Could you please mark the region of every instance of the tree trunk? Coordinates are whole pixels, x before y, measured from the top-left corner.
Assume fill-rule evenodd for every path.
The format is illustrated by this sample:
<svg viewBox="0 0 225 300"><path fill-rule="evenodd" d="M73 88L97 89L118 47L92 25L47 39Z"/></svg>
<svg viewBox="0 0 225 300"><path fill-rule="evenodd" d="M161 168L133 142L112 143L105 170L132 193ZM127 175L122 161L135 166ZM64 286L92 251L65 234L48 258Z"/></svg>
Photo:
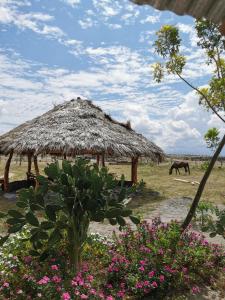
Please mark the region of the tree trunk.
<svg viewBox="0 0 225 300"><path fill-rule="evenodd" d="M224 135L217 148L213 156L203 177L201 181L194 199L190 209L182 225L182 229L185 230L192 220L192 218L193 218L199 202L203 191L207 181L210 175L216 161L225 144L225 135Z"/></svg>

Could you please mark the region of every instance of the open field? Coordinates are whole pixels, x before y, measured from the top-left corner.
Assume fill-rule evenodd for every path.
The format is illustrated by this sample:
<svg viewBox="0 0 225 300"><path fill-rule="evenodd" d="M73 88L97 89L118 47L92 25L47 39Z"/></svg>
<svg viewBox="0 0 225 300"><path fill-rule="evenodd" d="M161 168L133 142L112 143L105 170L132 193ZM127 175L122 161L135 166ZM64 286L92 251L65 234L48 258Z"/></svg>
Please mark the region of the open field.
<svg viewBox="0 0 225 300"><path fill-rule="evenodd" d="M147 213L149 204L156 201L160 201L164 199L173 198L179 198L184 197L193 198L196 192L198 186L197 184L193 185L190 183L185 183L173 180L176 178L193 181L200 181L204 173L204 172L201 168L201 163L192 162L190 163L191 175L186 175L181 168L181 175L175 175L175 170L171 176L168 172L170 166L170 162L165 162L159 165L149 164L140 164L138 168L138 178L139 180L143 179L146 184L146 187L142 195L133 200L130 205L133 209ZM221 167L219 163L214 169L207 183L207 185L202 198L204 200L210 201L216 204L225 204L225 166ZM20 167L19 162L13 161L10 169L11 177L11 181L19 179L25 179L26 175L27 163L23 161ZM116 165L108 165L110 172L116 173L119 178L123 173L128 180L130 179L131 168L129 164L118 164ZM0 210L4 210L13 205L12 201L2 198L0 200ZM4 167L5 161L1 159L0 166L0 178L4 171ZM43 171L47 161L43 161L39 163L40 170Z"/></svg>

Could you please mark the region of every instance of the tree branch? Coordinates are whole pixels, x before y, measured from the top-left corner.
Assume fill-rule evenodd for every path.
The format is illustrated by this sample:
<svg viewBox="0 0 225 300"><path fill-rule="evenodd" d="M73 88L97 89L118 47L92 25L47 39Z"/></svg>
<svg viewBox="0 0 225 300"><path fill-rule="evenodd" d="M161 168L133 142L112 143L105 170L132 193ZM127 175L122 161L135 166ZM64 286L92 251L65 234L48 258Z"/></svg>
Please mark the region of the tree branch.
<svg viewBox="0 0 225 300"><path fill-rule="evenodd" d="M225 119L219 115L213 106L212 106L210 102L204 94L205 93L202 93L199 89L194 86L184 78L178 73L176 71L176 73L180 79L184 81L187 85L196 91L201 95L202 95L205 100L206 101L208 105L211 109L220 119L221 120L225 123Z"/></svg>

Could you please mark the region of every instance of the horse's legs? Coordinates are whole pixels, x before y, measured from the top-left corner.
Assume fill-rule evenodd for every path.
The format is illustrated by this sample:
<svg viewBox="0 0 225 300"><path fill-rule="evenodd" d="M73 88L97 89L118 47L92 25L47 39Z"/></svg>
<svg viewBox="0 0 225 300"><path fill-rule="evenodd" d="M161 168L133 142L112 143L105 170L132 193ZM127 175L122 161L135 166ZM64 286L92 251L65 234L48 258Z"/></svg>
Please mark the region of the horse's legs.
<svg viewBox="0 0 225 300"><path fill-rule="evenodd" d="M178 167L177 169L179 176L180 174L179 168Z"/></svg>

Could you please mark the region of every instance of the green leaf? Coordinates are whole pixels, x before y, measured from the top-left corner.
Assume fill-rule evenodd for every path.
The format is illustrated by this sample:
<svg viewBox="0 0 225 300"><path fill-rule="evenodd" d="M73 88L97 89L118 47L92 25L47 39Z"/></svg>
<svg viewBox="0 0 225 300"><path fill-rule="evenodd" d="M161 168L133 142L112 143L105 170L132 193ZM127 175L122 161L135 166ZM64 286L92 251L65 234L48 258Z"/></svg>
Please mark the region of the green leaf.
<svg viewBox="0 0 225 300"><path fill-rule="evenodd" d="M37 181L42 185L48 185L48 179L45 177L40 175L38 176L37 177Z"/></svg>
<svg viewBox="0 0 225 300"><path fill-rule="evenodd" d="M52 206L46 206L45 209L46 216L47 216L49 220L55 222L56 220L56 214L54 210L53 211Z"/></svg>
<svg viewBox="0 0 225 300"><path fill-rule="evenodd" d="M8 233L15 233L21 230L24 225L25 224L16 224L14 225L8 229Z"/></svg>
<svg viewBox="0 0 225 300"><path fill-rule="evenodd" d="M118 208L113 208L107 211L106 212L105 214L106 218L113 218L121 215L122 213L122 209Z"/></svg>
<svg viewBox="0 0 225 300"><path fill-rule="evenodd" d="M53 180L58 178L59 172L59 167L58 162L54 163L53 163L47 166L44 170L45 174L51 179L53 179Z"/></svg>
<svg viewBox="0 0 225 300"><path fill-rule="evenodd" d="M49 238L48 234L44 231L40 231L38 234L39 239L42 240L47 240Z"/></svg>
<svg viewBox="0 0 225 300"><path fill-rule="evenodd" d="M56 228L51 234L49 238L48 243L50 245L54 245L58 242L59 242L62 237L61 233L60 233L59 229Z"/></svg>
<svg viewBox="0 0 225 300"><path fill-rule="evenodd" d="M129 216L130 220L135 224L136 224L136 225L140 223L140 219L134 216Z"/></svg>
<svg viewBox="0 0 225 300"><path fill-rule="evenodd" d="M64 173L62 173L60 179L61 179L61 183L64 185L68 185L68 178L66 174Z"/></svg>
<svg viewBox="0 0 225 300"><path fill-rule="evenodd" d="M117 224L117 220L115 219L110 218L109 220L110 224L114 226L115 225Z"/></svg>
<svg viewBox="0 0 225 300"><path fill-rule="evenodd" d="M8 215L6 213L2 212L0 212L0 219L3 218L4 218Z"/></svg>
<svg viewBox="0 0 225 300"><path fill-rule="evenodd" d="M116 218L119 225L123 227L124 226L126 225L126 221L122 218L124 217L118 216Z"/></svg>
<svg viewBox="0 0 225 300"><path fill-rule="evenodd" d="M42 223L41 221L41 228L46 229L44 230L48 230L51 229L55 227L55 224L52 222L47 221L43 221Z"/></svg>
<svg viewBox="0 0 225 300"><path fill-rule="evenodd" d="M29 205L25 202L21 201L17 201L16 204L19 208L25 208Z"/></svg>
<svg viewBox="0 0 225 300"><path fill-rule="evenodd" d="M99 212L92 215L92 221L98 222L102 222L103 221L105 216L104 212L100 211Z"/></svg>
<svg viewBox="0 0 225 300"><path fill-rule="evenodd" d="M44 207L43 207L38 204L36 204L32 203L31 205L30 203L30 209L33 211L37 211L44 210Z"/></svg>
<svg viewBox="0 0 225 300"><path fill-rule="evenodd" d="M31 256L35 256L36 257L40 255L40 253L39 252L34 250L30 250L29 253Z"/></svg>
<svg viewBox="0 0 225 300"><path fill-rule="evenodd" d="M9 237L9 235L7 235L3 237L0 237L0 246L3 246L5 242L6 242Z"/></svg>
<svg viewBox="0 0 225 300"><path fill-rule="evenodd" d="M8 213L9 215L15 218L24 218L24 217L19 211L15 210L9 210Z"/></svg>
<svg viewBox="0 0 225 300"><path fill-rule="evenodd" d="M25 219L23 218L24 219L10 218L6 220L6 223L10 225L19 224L23 224L21 223L25 224Z"/></svg>
<svg viewBox="0 0 225 300"><path fill-rule="evenodd" d="M212 232L208 235L212 238L213 238L218 234L216 232Z"/></svg>
<svg viewBox="0 0 225 300"><path fill-rule="evenodd" d="M37 218L33 213L34 212L30 211L26 214L26 219L29 224L33 226L37 227L39 226L39 222Z"/></svg>
<svg viewBox="0 0 225 300"><path fill-rule="evenodd" d="M39 258L41 262L45 260L49 257L50 253L50 250L46 249L48 250L46 250L41 254Z"/></svg>
<svg viewBox="0 0 225 300"><path fill-rule="evenodd" d="M69 161L65 160L63 160L62 163L62 167L64 172L69 175L72 176L73 175L71 163Z"/></svg>
<svg viewBox="0 0 225 300"><path fill-rule="evenodd" d="M132 210L127 209L123 209L125 210L122 210L121 216L123 217L127 217L131 215L132 214Z"/></svg>

